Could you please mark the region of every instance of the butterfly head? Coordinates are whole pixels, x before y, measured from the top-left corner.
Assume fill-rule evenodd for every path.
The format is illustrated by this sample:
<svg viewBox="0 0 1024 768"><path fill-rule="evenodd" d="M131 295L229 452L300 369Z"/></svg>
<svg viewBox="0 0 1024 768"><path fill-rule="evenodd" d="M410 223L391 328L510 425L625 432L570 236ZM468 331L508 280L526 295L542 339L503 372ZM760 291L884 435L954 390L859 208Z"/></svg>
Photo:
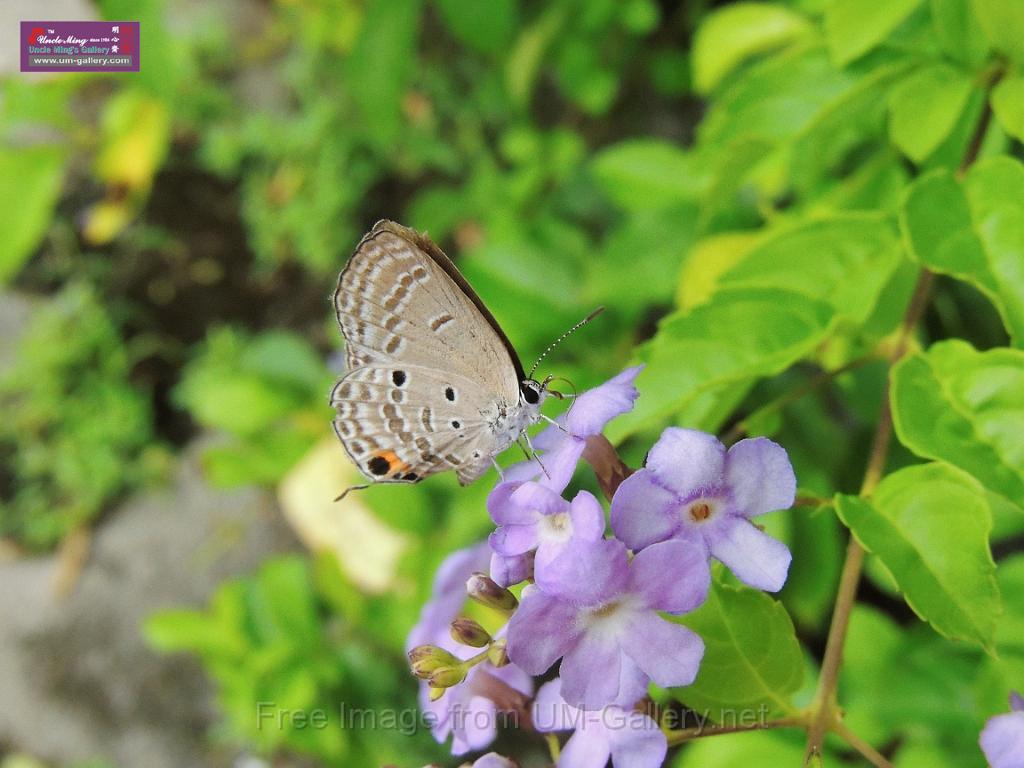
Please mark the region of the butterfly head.
<svg viewBox="0 0 1024 768"><path fill-rule="evenodd" d="M522 400L528 405L539 406L549 393L547 389L548 379L543 382L539 382L531 378L527 378L521 382L520 388Z"/></svg>

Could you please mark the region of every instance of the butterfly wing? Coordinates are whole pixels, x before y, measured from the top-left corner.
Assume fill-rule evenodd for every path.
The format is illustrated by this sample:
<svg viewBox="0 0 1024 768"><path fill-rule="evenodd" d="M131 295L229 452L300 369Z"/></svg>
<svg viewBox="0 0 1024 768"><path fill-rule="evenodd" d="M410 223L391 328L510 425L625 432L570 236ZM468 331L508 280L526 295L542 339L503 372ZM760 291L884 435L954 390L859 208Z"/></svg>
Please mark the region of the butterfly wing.
<svg viewBox="0 0 1024 768"><path fill-rule="evenodd" d="M414 482L442 471L454 469L464 484L477 478L488 468L495 449L493 436L481 414L488 404L481 396L479 384L460 375L427 367L393 362L385 365L369 364L349 372L334 386L330 403L338 410L333 426L352 461L372 480Z"/></svg>
<svg viewBox="0 0 1024 768"><path fill-rule="evenodd" d="M341 274L334 301L339 323L346 341L349 372L336 384L330 400L337 410L335 429L352 461L374 481L411 482L453 468L464 484L484 473L499 446L483 415L492 412L499 403L508 408L519 403L519 384L525 377L517 354L489 311L444 253L426 237L392 222L381 221L363 239Z"/></svg>
<svg viewBox="0 0 1024 768"><path fill-rule="evenodd" d="M518 400L520 382L525 378L517 354L492 315L445 254L427 237L389 221L381 221L364 237L341 274L334 301L339 323L346 342L349 369L372 363L400 362L459 373L508 403Z"/></svg>

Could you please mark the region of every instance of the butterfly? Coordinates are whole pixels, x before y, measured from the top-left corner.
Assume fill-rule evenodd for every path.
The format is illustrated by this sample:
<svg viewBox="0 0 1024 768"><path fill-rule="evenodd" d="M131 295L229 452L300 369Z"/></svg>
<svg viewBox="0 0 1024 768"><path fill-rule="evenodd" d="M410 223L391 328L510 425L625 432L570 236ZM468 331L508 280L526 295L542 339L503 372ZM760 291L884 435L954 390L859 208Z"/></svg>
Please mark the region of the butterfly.
<svg viewBox="0 0 1024 768"><path fill-rule="evenodd" d="M427 236L393 222L382 219L361 240L340 276L333 302L346 347L348 371L335 385L330 396L336 433L352 462L373 482L412 483L451 469L464 486L483 475L501 452L519 439L528 426L542 418L539 408L551 393L547 388L550 378L540 383L525 373L516 351L492 314L448 257Z"/></svg>

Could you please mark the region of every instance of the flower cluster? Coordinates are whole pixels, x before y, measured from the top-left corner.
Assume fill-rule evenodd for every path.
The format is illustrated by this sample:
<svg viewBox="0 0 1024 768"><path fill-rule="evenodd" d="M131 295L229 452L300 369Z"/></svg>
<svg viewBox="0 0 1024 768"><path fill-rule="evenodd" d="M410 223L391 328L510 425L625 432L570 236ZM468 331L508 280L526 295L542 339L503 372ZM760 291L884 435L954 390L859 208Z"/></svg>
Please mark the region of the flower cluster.
<svg viewBox="0 0 1024 768"><path fill-rule="evenodd" d="M666 735L641 709L650 682L666 688L693 683L705 651L701 637L672 618L694 610L706 600L711 583L711 558L721 561L741 582L772 592L783 587L790 563L790 551L751 522L752 517L793 505L797 483L785 450L766 438L742 440L727 450L714 436L690 429L668 428L649 451L645 467L635 472L624 466L601 432L610 420L631 409L638 393L633 383L641 368L632 368L576 398L569 410L533 440L541 455L508 468L488 499L488 510L496 526L486 545L452 556L438 576L435 593L410 641L413 659L427 642L453 657L413 670L426 679L424 701L438 712L437 739L454 733L453 754L486 747L494 737L494 729L461 730L447 726L460 708L509 707L508 700L490 699L480 685L496 679L523 698L533 695L533 679L559 664L558 677L539 689L530 714L533 728L540 732L575 731L561 752L557 765L569 768L613 764L652 768L662 764L667 748ZM452 623L450 635L441 636L458 611L454 583L487 558L490 577L479 572L468 579L470 595L510 617L499 632L480 639L487 649L453 647L451 637L473 638ZM564 497L581 458L591 465L610 504L610 533L602 504L587 491ZM507 588L526 582L518 601Z"/></svg>

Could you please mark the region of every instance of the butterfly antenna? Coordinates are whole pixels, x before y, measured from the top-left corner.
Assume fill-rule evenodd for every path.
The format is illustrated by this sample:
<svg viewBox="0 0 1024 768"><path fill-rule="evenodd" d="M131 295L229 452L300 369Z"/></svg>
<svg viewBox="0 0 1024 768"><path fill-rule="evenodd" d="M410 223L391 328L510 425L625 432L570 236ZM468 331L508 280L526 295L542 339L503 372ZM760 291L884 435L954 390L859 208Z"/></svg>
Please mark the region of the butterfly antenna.
<svg viewBox="0 0 1024 768"><path fill-rule="evenodd" d="M531 378L538 367L545 357L565 339L573 333L594 319L604 311L605 306L599 306L586 317L574 325L562 334L546 348L536 361L528 374L527 379Z"/></svg>

